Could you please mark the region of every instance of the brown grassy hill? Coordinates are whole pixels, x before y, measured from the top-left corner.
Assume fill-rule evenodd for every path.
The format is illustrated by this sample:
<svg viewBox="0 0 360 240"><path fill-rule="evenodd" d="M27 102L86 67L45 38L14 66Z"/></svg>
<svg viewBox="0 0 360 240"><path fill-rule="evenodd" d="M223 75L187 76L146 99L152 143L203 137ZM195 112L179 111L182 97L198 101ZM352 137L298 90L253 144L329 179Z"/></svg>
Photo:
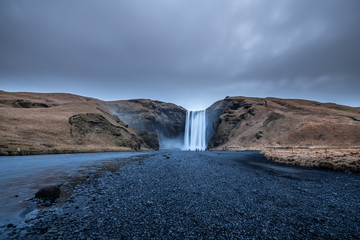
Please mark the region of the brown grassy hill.
<svg viewBox="0 0 360 240"><path fill-rule="evenodd" d="M132 128L125 124L103 107L103 102L97 99L89 98L70 94L58 93L12 93L0 91L0 154L30 154L51 153L74 152L113 151L123 151L148 150L149 148L138 134Z"/></svg>
<svg viewBox="0 0 360 240"><path fill-rule="evenodd" d="M209 119L208 136L212 136L207 147L214 150L228 150L232 151L243 150L261 150L267 158L277 162L308 167L322 168L334 170L360 172L360 108L344 106L331 103L321 103L313 101L289 99L232 97L214 103L207 111Z"/></svg>
<svg viewBox="0 0 360 240"><path fill-rule="evenodd" d="M218 149L262 149L268 147L323 147L360 146L360 108L356 108L329 103L321 103L313 101L291 99L261 98L231 97L217 102L207 109L208 115L210 116L214 134L209 142L209 148Z"/></svg>
<svg viewBox="0 0 360 240"><path fill-rule="evenodd" d="M77 95L70 94L64 93L43 93L21 92L10 92L0 91L0 107L30 108L47 107L55 106L68 103L83 102L88 102L99 103L103 101L93 98L85 97Z"/></svg>

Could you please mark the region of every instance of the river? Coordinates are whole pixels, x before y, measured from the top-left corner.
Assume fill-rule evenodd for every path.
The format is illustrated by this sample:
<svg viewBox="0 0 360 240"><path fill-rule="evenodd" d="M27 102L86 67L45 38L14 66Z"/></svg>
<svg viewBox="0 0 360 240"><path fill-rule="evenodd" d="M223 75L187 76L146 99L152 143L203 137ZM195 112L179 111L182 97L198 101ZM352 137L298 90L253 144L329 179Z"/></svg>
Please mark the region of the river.
<svg viewBox="0 0 360 240"><path fill-rule="evenodd" d="M15 226L0 226L0 238L37 239L204 239L360 239L360 225L360 193L360 175L304 168L274 163L255 151L241 152L183 151L160 151L144 153L106 153L13 157L4 157L0 159L1 178L1 214L10 217L15 213L20 216L32 210L24 211L23 200L34 194L38 188L44 185L72 182L80 176L91 175L83 181L79 181L70 198L63 204L59 203L50 209L35 211L27 216L28 223L19 224L11 220ZM96 175L102 169L107 173ZM7 207L14 207L13 211L9 211Z"/></svg>
<svg viewBox="0 0 360 240"><path fill-rule="evenodd" d="M87 175L98 171L107 167L114 167L131 162L134 157L140 156L149 153L145 152L109 152L105 153L90 153L68 154L17 156L0 156L0 226L13 219L19 217L21 218L36 207L35 203L27 200L33 197L37 190L47 185L58 184L66 184L70 181L75 181Z"/></svg>

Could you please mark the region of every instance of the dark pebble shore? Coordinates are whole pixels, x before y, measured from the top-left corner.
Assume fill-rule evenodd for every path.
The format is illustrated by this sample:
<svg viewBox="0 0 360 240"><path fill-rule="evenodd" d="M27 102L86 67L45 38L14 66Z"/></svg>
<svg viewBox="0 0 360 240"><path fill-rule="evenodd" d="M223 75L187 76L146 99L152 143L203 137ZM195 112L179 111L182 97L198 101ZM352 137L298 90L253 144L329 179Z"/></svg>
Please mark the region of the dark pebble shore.
<svg viewBox="0 0 360 240"><path fill-rule="evenodd" d="M78 185L64 205L59 205L37 211L29 215L23 224L2 226L0 239L360 239L360 175L299 168L270 162L257 152L167 152L163 151L125 166L115 173L107 172L99 177L91 176L83 183Z"/></svg>

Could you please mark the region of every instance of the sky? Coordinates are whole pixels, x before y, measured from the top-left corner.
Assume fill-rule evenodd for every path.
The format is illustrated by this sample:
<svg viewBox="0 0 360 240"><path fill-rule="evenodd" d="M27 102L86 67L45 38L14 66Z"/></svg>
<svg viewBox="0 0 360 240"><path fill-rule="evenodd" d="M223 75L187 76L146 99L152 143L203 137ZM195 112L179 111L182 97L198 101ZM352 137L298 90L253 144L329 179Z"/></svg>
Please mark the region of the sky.
<svg viewBox="0 0 360 240"><path fill-rule="evenodd" d="M136 98L147 98L174 103L191 110L204 109L216 101L228 96L300 98L360 107L360 0L354 0L171 0L60 0L0 0L0 89L7 91L52 92L67 92L107 100L116 100Z"/></svg>

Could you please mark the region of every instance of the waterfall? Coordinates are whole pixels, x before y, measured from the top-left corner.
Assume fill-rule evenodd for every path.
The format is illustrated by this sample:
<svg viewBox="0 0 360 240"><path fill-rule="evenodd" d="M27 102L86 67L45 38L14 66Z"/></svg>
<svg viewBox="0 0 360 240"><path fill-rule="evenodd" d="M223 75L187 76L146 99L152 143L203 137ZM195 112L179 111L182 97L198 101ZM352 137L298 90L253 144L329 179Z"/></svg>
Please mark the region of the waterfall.
<svg viewBox="0 0 360 240"><path fill-rule="evenodd" d="M199 111L187 111L186 114L185 134L184 137L184 150L205 150L207 146L206 141L206 112L205 110L201 110Z"/></svg>

